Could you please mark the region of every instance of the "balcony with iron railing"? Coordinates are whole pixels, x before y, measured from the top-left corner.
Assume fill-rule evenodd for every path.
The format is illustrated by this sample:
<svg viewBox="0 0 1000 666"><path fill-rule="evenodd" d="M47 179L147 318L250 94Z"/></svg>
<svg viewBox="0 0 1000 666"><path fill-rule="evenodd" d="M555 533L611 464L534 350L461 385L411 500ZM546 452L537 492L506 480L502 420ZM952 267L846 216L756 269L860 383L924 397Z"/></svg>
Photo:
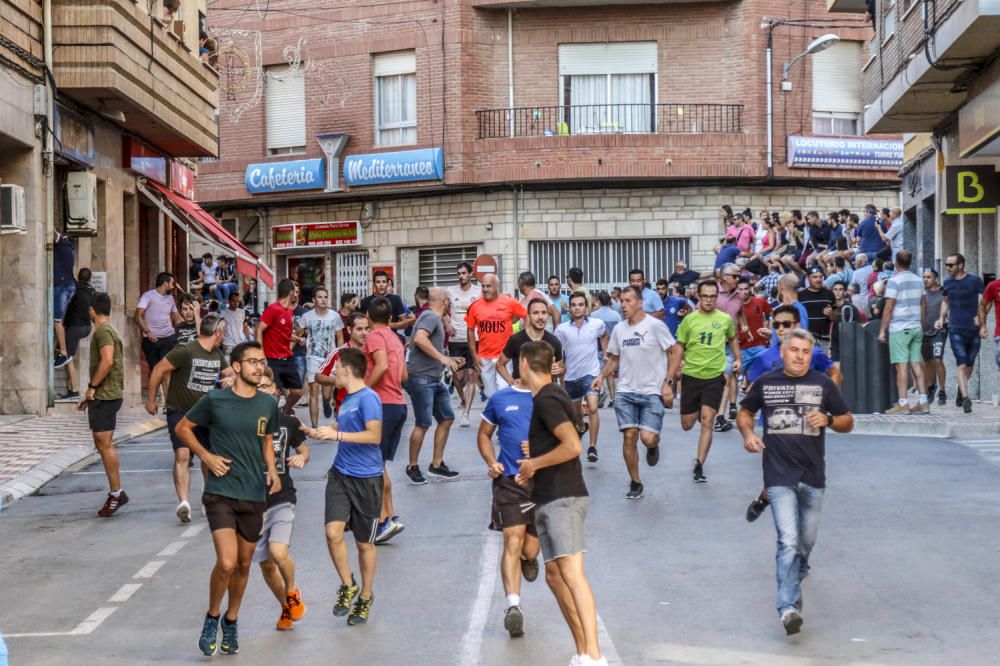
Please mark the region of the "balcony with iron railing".
<svg viewBox="0 0 1000 666"><path fill-rule="evenodd" d="M535 106L477 110L478 139L488 139L522 137L615 134L737 134L743 132L742 123L743 104L663 103L647 104L606 104Z"/></svg>

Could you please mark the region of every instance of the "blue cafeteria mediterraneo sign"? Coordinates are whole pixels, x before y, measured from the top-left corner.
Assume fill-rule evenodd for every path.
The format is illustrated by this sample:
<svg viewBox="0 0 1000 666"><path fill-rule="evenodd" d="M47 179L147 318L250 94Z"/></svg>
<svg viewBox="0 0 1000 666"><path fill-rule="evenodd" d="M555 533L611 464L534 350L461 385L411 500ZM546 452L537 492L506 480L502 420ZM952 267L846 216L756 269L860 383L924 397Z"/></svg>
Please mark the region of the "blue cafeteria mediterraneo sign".
<svg viewBox="0 0 1000 666"><path fill-rule="evenodd" d="M903 165L903 141L856 138L802 136L788 136L787 150L789 167L800 168L855 169L874 170L898 170Z"/></svg>
<svg viewBox="0 0 1000 666"><path fill-rule="evenodd" d="M320 158L302 160L253 164L249 165L246 170L245 176L246 188L252 194L280 192L296 190L323 189L326 185L324 165L324 160Z"/></svg>
<svg viewBox="0 0 1000 666"><path fill-rule="evenodd" d="M443 149L439 148L425 149L373 154L354 155L346 158L344 164L344 182L351 186L383 184L399 182L437 180L443 179Z"/></svg>

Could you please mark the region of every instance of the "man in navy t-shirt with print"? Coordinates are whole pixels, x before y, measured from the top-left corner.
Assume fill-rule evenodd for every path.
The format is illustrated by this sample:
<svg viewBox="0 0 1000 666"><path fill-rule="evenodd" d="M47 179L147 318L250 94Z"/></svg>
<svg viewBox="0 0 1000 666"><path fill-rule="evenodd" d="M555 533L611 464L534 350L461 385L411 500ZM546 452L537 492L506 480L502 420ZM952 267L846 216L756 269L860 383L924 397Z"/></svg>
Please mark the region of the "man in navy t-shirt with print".
<svg viewBox="0 0 1000 666"><path fill-rule="evenodd" d="M529 490L517 484L515 479L523 453L521 443L527 440L532 413L532 395L530 390L512 386L496 392L489 400L483 412L477 439L480 453L487 465L487 471L492 481L493 496L490 529L503 532L504 548L501 563L501 572L506 598L504 626L512 638L523 635L523 616L520 606L520 580L522 573L528 582L536 580L539 570L537 559L540 547L534 524L534 507ZM495 455L491 437L498 431L499 455Z"/></svg>
<svg viewBox="0 0 1000 666"><path fill-rule="evenodd" d="M372 590L377 558L375 540L382 504L383 482L383 465L381 449L382 406L377 394L365 385L367 362L363 351L351 348L341 350L335 370L335 385L348 391L338 413L337 427L324 427L304 430L309 437L339 442L337 453L328 475L325 503L326 538L335 568L342 581L333 611L336 616L348 615L349 626L368 622L373 596ZM362 582L360 590L352 573L344 533L348 525L357 545ZM357 596L352 610L350 602Z"/></svg>
<svg viewBox="0 0 1000 666"><path fill-rule="evenodd" d="M956 406L961 406L966 413L971 413L972 404L968 394L968 381L980 349L980 328L976 321L979 305L979 296L986 290L981 277L965 273L965 257L960 254L954 254L947 257L945 265L949 278L945 280L942 288L943 294L940 316L934 327L939 330L947 327L949 340L957 366L957 386Z"/></svg>

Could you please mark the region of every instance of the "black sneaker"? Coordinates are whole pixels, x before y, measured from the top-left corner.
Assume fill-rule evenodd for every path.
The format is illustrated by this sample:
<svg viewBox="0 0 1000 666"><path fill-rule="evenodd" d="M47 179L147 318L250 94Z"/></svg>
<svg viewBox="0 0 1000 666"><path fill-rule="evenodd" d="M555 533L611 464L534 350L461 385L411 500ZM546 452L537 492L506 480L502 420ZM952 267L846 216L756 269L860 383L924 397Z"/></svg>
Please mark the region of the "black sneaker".
<svg viewBox="0 0 1000 666"><path fill-rule="evenodd" d="M522 557L520 560L522 575L526 581L531 582L535 581L537 579L539 572L539 564L537 558L528 560Z"/></svg>
<svg viewBox="0 0 1000 666"><path fill-rule="evenodd" d="M59 396L55 399L58 401L77 401L80 399L80 395L78 391L69 391Z"/></svg>
<svg viewBox="0 0 1000 666"><path fill-rule="evenodd" d="M332 402L329 400L323 399L322 403L323 409L323 413L325 418L331 418L333 414L333 409Z"/></svg>
<svg viewBox="0 0 1000 666"><path fill-rule="evenodd" d="M946 392L943 390L938 393L938 404L942 406L946 405L947 399Z"/></svg>
<svg viewBox="0 0 1000 666"><path fill-rule="evenodd" d="M410 482L415 485L422 485L427 483L427 481L421 472L418 466L407 466L405 472Z"/></svg>
<svg viewBox="0 0 1000 666"><path fill-rule="evenodd" d="M337 600L333 608L333 615L340 617L346 615L350 612L352 600L358 596L360 589L352 573L350 586L343 584L339 588L337 596Z"/></svg>
<svg viewBox="0 0 1000 666"><path fill-rule="evenodd" d="M963 399L960 392L957 392L956 395L955 406L961 408L963 405Z"/></svg>
<svg viewBox="0 0 1000 666"><path fill-rule="evenodd" d="M639 482L632 481L630 484L630 489L626 495L626 499L630 499L635 500L641 498L643 495L643 484Z"/></svg>
<svg viewBox="0 0 1000 666"><path fill-rule="evenodd" d="M967 397L963 400L962 405L963 411L966 413L972 413L972 402L970 398Z"/></svg>
<svg viewBox="0 0 1000 666"><path fill-rule="evenodd" d="M453 478L458 477L460 473L449 468L443 460L439 467L432 464L427 468L429 473L446 478Z"/></svg>
<svg viewBox="0 0 1000 666"><path fill-rule="evenodd" d="M735 420L737 415L737 408L735 404L731 404L729 408L728 417L730 421Z"/></svg>
<svg viewBox="0 0 1000 666"><path fill-rule="evenodd" d="M521 637L524 635L523 626L523 615L519 607L515 605L508 608L505 613L504 623L504 627L508 632L511 638Z"/></svg>
<svg viewBox="0 0 1000 666"><path fill-rule="evenodd" d="M758 496L749 504L746 510L746 518L747 522L753 522L758 519L769 504L769 500L762 498Z"/></svg>
<svg viewBox="0 0 1000 666"><path fill-rule="evenodd" d="M659 446L659 445L653 447L647 448L646 453L646 457L647 465L651 467L656 466L659 460L660 455Z"/></svg>
<svg viewBox="0 0 1000 666"><path fill-rule="evenodd" d="M699 483L703 483L707 481L707 477L704 475L703 468L703 464L696 460L694 464L693 471L692 473L694 482Z"/></svg>
<svg viewBox="0 0 1000 666"><path fill-rule="evenodd" d="M927 386L927 391L926 395L932 400L935 395L937 390L937 386L935 384L931 384Z"/></svg>
<svg viewBox="0 0 1000 666"><path fill-rule="evenodd" d="M717 415L713 428L713 431L718 432L726 432L733 429L733 424L727 420L721 415Z"/></svg>
<svg viewBox="0 0 1000 666"><path fill-rule="evenodd" d="M597 451L596 447L590 446L587 451L587 461L591 463L595 463L599 460Z"/></svg>
<svg viewBox="0 0 1000 666"><path fill-rule="evenodd" d="M348 625L354 626L355 625L367 623L370 614L370 610L374 600L374 594L370 598L366 599L364 597L358 596L353 609L347 620Z"/></svg>
<svg viewBox="0 0 1000 666"><path fill-rule="evenodd" d="M217 649L217 638L219 626L219 618L214 618L206 614L204 622L201 636L199 640L199 649L204 655L209 656L214 655Z"/></svg>
<svg viewBox="0 0 1000 666"><path fill-rule="evenodd" d="M53 365L54 365L54 368L59 368L63 367L71 362L73 357L61 354L57 354L55 357Z"/></svg>
<svg viewBox="0 0 1000 666"><path fill-rule="evenodd" d="M799 611L791 609L782 613L781 617L781 621L785 629L787 635L793 635L799 633L800 630L803 623L803 619Z"/></svg>
<svg viewBox="0 0 1000 666"><path fill-rule="evenodd" d="M219 649L222 654L229 654L231 655L239 653L237 621L229 622L223 613L220 623L223 636L220 644Z"/></svg>

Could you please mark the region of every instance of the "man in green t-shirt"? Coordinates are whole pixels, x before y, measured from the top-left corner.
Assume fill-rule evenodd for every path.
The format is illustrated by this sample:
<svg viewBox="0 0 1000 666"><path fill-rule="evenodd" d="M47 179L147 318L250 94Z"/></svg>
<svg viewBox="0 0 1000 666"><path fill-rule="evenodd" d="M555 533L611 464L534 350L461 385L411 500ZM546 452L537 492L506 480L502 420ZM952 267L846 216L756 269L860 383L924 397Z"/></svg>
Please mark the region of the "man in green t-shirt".
<svg viewBox="0 0 1000 666"><path fill-rule="evenodd" d="M94 294L89 311L89 316L94 325L94 332L91 340L88 388L77 409L88 411L88 421L95 445L101 457L109 483L110 491L105 503L97 514L102 517L109 517L130 500L121 485L118 455L114 446L113 437L117 422L117 414L122 405L124 390L123 347L120 336L110 321L111 299L105 291Z"/></svg>
<svg viewBox="0 0 1000 666"><path fill-rule="evenodd" d="M199 321L198 337L189 343L179 345L167 354L152 370L149 380L145 408L151 414L157 414L156 396L161 383L167 380L166 405L166 420L174 454L173 479L179 503L175 513L183 524L191 521L191 508L189 500L191 452L177 436L176 427L180 420L202 397L215 388L221 377L228 377L223 383L223 389L232 385L232 369L226 367L225 355L220 347L225 334L226 324L219 313L209 313ZM210 448L210 439L208 431L200 426L193 431L204 448ZM207 481L207 467L201 467Z"/></svg>
<svg viewBox="0 0 1000 666"><path fill-rule="evenodd" d="M229 591L228 607L221 623L223 637L219 647L224 654L236 654L238 650L237 618L248 579L254 551L262 529L267 495L279 492L281 487L274 456L273 434L279 427L277 401L271 396L257 390L267 363L260 343L248 342L236 346L229 357L235 380L232 388L213 390L204 395L178 423L175 432L184 445L201 460L211 473L206 481L202 500L217 556L210 580L210 601L199 644L202 653L210 656L216 652L222 597ZM196 426L206 427L210 432L211 452L200 443L194 432ZM260 473L266 468L266 477Z"/></svg>
<svg viewBox="0 0 1000 666"><path fill-rule="evenodd" d="M700 483L707 481L703 468L712 443L714 419L721 403L726 383L724 375L726 364L725 345L729 344L734 358L733 373L738 375L741 364L741 352L732 316L715 308L720 287L715 280L705 280L698 284L698 309L683 318L677 332L677 344L671 351L668 377L676 377L683 359L680 416L682 428L687 432L700 422L701 428L693 471L693 481Z"/></svg>

